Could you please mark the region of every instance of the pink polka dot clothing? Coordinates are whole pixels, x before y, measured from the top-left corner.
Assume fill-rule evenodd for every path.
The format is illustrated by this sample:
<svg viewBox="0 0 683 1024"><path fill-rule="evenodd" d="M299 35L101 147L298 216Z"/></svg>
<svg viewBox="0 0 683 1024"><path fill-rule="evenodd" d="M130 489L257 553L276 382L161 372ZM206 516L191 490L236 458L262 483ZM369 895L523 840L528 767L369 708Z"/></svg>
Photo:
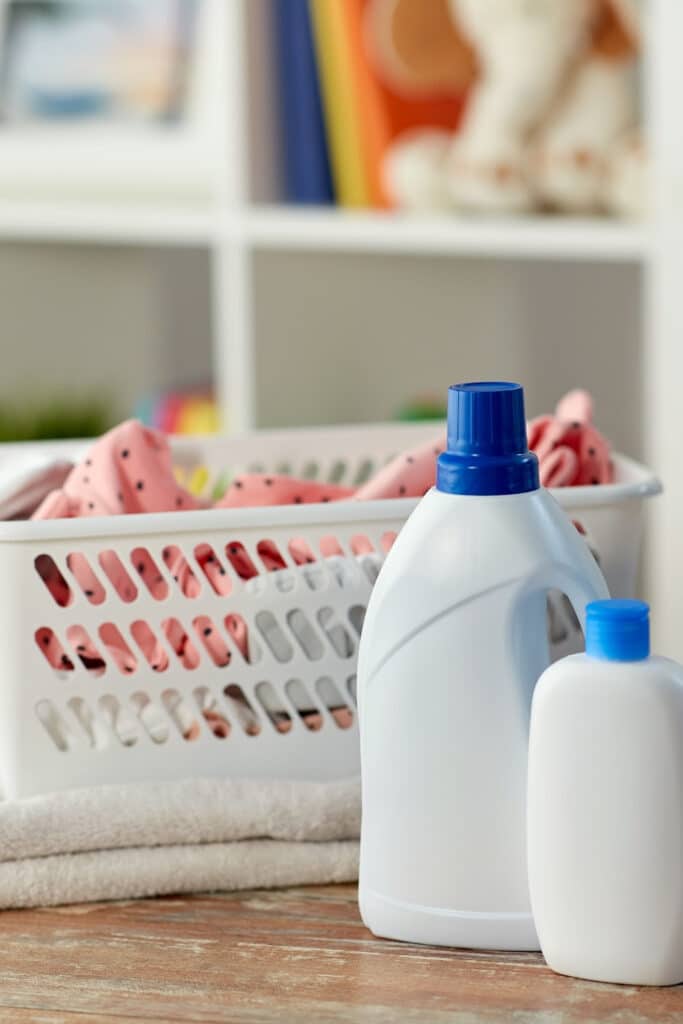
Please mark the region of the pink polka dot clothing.
<svg viewBox="0 0 683 1024"><path fill-rule="evenodd" d="M33 516L38 519L115 515L129 513L159 512L203 507L202 503L175 482L171 453L166 436L131 419L107 433L94 444L81 464L75 467L60 489L49 494Z"/></svg>
<svg viewBox="0 0 683 1024"><path fill-rule="evenodd" d="M93 446L82 463L74 468L61 488L50 493L33 516L40 519L200 509L209 505L179 485L174 477L170 447L164 434L129 420L104 435ZM446 444L443 432L429 442L396 457L358 489L339 485L272 474L249 474L238 476L214 507L226 508L319 503L343 500L370 500L421 496L434 484L436 459ZM559 403L555 414L539 417L528 424L529 444L539 457L542 482L545 486L567 486L611 483L613 475L609 443L592 424L592 399L586 391L572 391Z"/></svg>
<svg viewBox="0 0 683 1024"><path fill-rule="evenodd" d="M609 443L593 425L593 403L588 391L576 390L568 393L559 403L554 415L541 416L531 421L528 427L529 446L539 457L541 484L546 487L556 487L605 484L613 482L614 474Z"/></svg>

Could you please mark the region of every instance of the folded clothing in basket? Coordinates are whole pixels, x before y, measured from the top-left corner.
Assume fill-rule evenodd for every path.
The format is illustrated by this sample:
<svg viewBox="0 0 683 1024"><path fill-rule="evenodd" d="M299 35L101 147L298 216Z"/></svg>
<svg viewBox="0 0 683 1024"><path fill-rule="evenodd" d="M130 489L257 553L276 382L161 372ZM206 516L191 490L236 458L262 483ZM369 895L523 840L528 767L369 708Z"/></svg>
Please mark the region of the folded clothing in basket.
<svg viewBox="0 0 683 1024"><path fill-rule="evenodd" d="M58 489L47 495L33 516L39 519L201 509L209 505L178 484L175 478L170 447L163 433L129 420L101 437ZM346 500L371 500L421 496L434 484L436 459L445 446L443 431L431 441L396 457L358 488L273 474L245 474L237 476L214 507L229 508L312 503ZM613 475L609 444L592 423L592 399L586 391L572 391L559 403L554 416L541 416L529 424L529 444L540 458L542 483L546 486L610 483ZM302 552L301 561L307 561L307 553Z"/></svg>
<svg viewBox="0 0 683 1024"><path fill-rule="evenodd" d="M353 881L357 878L360 790L358 779L326 783L194 779L174 782L106 786L74 790L0 804L0 908L40 906L183 893Z"/></svg>
<svg viewBox="0 0 683 1024"><path fill-rule="evenodd" d="M41 519L192 510L209 507L209 502L200 499L178 484L173 470L171 450L165 435L132 419L111 430L96 442L79 465L75 466L60 488L49 493L32 517ZM213 505L217 508L231 508L291 504L307 504L351 499L364 500L420 496L434 484L436 458L446 444L442 434L437 438L395 458L369 481L357 489L335 484L271 474L245 474L237 476L222 497Z"/></svg>

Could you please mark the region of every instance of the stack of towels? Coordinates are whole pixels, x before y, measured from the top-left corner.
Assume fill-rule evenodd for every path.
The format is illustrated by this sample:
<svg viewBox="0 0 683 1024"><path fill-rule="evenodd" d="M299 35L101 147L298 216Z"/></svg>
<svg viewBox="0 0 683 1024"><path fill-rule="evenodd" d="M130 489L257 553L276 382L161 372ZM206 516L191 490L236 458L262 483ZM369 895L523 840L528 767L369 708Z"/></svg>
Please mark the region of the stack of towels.
<svg viewBox="0 0 683 1024"><path fill-rule="evenodd" d="M357 877L360 818L360 785L357 779L329 783L244 781L201 779L162 783L148 783L80 789L0 804L0 908L31 907L204 891L233 890L354 881Z"/></svg>

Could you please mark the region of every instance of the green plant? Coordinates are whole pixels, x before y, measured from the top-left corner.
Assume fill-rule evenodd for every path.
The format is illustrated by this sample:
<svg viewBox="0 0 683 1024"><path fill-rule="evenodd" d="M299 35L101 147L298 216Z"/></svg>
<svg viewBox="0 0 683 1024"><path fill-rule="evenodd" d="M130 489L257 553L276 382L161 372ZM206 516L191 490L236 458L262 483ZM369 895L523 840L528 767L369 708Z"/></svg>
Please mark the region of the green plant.
<svg viewBox="0 0 683 1024"><path fill-rule="evenodd" d="M33 441L55 439L95 437L106 431L113 423L107 406L101 402L85 400L69 400L59 398L20 406L16 403L0 403L0 442L21 441Z"/></svg>

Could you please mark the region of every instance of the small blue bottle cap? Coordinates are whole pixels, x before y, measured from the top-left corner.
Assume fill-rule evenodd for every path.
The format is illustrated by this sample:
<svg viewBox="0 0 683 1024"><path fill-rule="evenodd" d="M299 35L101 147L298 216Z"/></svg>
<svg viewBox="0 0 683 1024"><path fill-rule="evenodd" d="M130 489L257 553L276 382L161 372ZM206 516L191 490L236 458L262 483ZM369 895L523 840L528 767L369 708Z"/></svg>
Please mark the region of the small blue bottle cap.
<svg viewBox="0 0 683 1024"><path fill-rule="evenodd" d="M604 660L617 661L636 661L646 659L650 652L649 617L649 606L642 601L613 599L593 602L588 605L586 611L586 653L591 657Z"/></svg>
<svg viewBox="0 0 683 1024"><path fill-rule="evenodd" d="M436 485L438 490L452 494L497 495L527 492L539 489L538 459L528 450L523 389L518 383L494 381L457 384L449 387L447 449L438 458Z"/></svg>

